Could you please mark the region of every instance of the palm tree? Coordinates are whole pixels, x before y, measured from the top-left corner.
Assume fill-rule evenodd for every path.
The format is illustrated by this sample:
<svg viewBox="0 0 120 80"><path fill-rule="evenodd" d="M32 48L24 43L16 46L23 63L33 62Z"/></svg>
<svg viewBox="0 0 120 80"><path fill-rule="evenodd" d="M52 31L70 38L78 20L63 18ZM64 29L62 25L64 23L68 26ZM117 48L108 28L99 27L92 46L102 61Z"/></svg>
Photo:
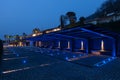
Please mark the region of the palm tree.
<svg viewBox="0 0 120 80"><path fill-rule="evenodd" d="M10 41L10 36L5 34L4 36L6 43L9 43Z"/></svg>
<svg viewBox="0 0 120 80"><path fill-rule="evenodd" d="M41 32L39 28L34 28L32 32L34 33L32 34L36 34Z"/></svg>
<svg viewBox="0 0 120 80"><path fill-rule="evenodd" d="M27 35L26 33L23 33L22 38L23 46L26 46L26 42L25 37L26 39Z"/></svg>
<svg viewBox="0 0 120 80"><path fill-rule="evenodd" d="M8 35L4 34L6 35L4 35L5 41L7 44L7 39Z"/></svg>
<svg viewBox="0 0 120 80"><path fill-rule="evenodd" d="M14 40L16 41L14 41L16 46L17 46L20 40L20 36L18 35L14 35Z"/></svg>
<svg viewBox="0 0 120 80"><path fill-rule="evenodd" d="M77 20L75 12L67 12L66 15L68 16L70 23L70 24L74 24L76 21Z"/></svg>
<svg viewBox="0 0 120 80"><path fill-rule="evenodd" d="M20 40L20 36L18 35L16 35L16 40L19 41Z"/></svg>
<svg viewBox="0 0 120 80"><path fill-rule="evenodd" d="M13 40L13 36L11 35L9 35L9 40L12 41Z"/></svg>
<svg viewBox="0 0 120 80"><path fill-rule="evenodd" d="M42 34L39 28L34 28L32 32L33 33L31 34L36 36Z"/></svg>
<svg viewBox="0 0 120 80"><path fill-rule="evenodd" d="M28 34L24 33L22 34L23 38L26 38L28 36L26 35Z"/></svg>

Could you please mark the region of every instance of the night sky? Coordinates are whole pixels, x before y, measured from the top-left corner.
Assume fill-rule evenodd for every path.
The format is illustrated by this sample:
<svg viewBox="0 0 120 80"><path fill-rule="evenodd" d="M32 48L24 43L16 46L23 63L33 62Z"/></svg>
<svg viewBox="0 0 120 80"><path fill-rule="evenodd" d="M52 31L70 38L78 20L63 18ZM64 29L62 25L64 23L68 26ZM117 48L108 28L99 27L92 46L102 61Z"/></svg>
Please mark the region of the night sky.
<svg viewBox="0 0 120 80"><path fill-rule="evenodd" d="M95 12L97 8L99 8L102 3L107 0L0 0L0 38L2 38L3 40L4 34L15 35L15 34L22 35L23 31L24 32L28 34L30 34L32 33L32 29L38 27L36 28L40 28L40 30L43 30L51 28L56 27L60 24L59 19L60 15L64 15L68 12L71 11L75 12L78 19L79 19L80 16L82 16L86 17L90 15Z"/></svg>

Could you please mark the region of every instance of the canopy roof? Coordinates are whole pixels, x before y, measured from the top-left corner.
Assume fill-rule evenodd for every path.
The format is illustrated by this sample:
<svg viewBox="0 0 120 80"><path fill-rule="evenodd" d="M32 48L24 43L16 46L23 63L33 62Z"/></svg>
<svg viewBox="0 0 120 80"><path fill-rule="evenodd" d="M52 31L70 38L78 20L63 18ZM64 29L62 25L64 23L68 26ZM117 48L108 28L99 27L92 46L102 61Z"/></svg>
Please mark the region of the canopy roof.
<svg viewBox="0 0 120 80"><path fill-rule="evenodd" d="M36 41L41 40L39 41L44 41L59 40L66 40L67 38L67 40L71 39L75 39L73 38L78 39L92 39L96 38L94 39L99 38L106 38L115 39L116 37L120 37L120 35L116 33L106 30L102 28L91 26L87 25L89 26L81 27L77 27L65 30L57 31L58 32L53 32L37 36L28 38L25 40L31 40Z"/></svg>

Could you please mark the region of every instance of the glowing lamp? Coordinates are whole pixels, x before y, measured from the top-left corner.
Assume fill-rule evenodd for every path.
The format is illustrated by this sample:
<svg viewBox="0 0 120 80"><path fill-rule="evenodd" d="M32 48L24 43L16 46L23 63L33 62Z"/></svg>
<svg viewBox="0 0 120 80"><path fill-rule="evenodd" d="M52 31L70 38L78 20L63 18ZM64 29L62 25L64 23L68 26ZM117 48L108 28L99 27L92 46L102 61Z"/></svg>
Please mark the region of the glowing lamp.
<svg viewBox="0 0 120 80"><path fill-rule="evenodd" d="M81 49L79 50L84 50L84 44L82 40L81 42Z"/></svg>
<svg viewBox="0 0 120 80"><path fill-rule="evenodd" d="M104 51L104 41L102 39L101 44L101 51Z"/></svg>

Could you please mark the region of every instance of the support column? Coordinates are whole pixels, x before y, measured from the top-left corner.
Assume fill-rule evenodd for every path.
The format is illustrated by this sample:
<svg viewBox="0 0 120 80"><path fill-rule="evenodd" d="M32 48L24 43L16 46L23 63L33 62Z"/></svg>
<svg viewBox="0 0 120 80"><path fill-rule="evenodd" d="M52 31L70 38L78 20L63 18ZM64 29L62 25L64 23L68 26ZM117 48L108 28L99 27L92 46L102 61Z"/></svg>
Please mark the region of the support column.
<svg viewBox="0 0 120 80"><path fill-rule="evenodd" d="M38 41L35 41L35 47L39 46L38 45Z"/></svg>
<svg viewBox="0 0 120 80"><path fill-rule="evenodd" d="M73 38L71 41L71 51L73 52L74 51L74 47L76 44L75 45L75 40Z"/></svg>
<svg viewBox="0 0 120 80"><path fill-rule="evenodd" d="M40 48L42 44L40 40L39 42L39 46Z"/></svg>
<svg viewBox="0 0 120 80"><path fill-rule="evenodd" d="M26 42L23 42L23 46L26 46Z"/></svg>
<svg viewBox="0 0 120 80"><path fill-rule="evenodd" d="M90 54L91 52L90 47L91 47L90 43L91 45L91 40L89 39L87 40L86 41L86 54Z"/></svg>
<svg viewBox="0 0 120 80"><path fill-rule="evenodd" d="M33 46L33 41L30 41L30 46Z"/></svg>
<svg viewBox="0 0 120 80"><path fill-rule="evenodd" d="M71 48L70 41L68 41L67 44L67 49L70 49Z"/></svg>
<svg viewBox="0 0 120 80"><path fill-rule="evenodd" d="M61 48L61 41L58 41L58 48Z"/></svg>
<svg viewBox="0 0 120 80"><path fill-rule="evenodd" d="M113 39L112 41L113 43L112 48L113 48L112 52L112 56L115 57L116 57L117 48L116 50L117 46L116 48L117 44L117 43L116 39Z"/></svg>
<svg viewBox="0 0 120 80"><path fill-rule="evenodd" d="M73 50L72 47L72 40L68 40L67 43L67 49L71 51Z"/></svg>

